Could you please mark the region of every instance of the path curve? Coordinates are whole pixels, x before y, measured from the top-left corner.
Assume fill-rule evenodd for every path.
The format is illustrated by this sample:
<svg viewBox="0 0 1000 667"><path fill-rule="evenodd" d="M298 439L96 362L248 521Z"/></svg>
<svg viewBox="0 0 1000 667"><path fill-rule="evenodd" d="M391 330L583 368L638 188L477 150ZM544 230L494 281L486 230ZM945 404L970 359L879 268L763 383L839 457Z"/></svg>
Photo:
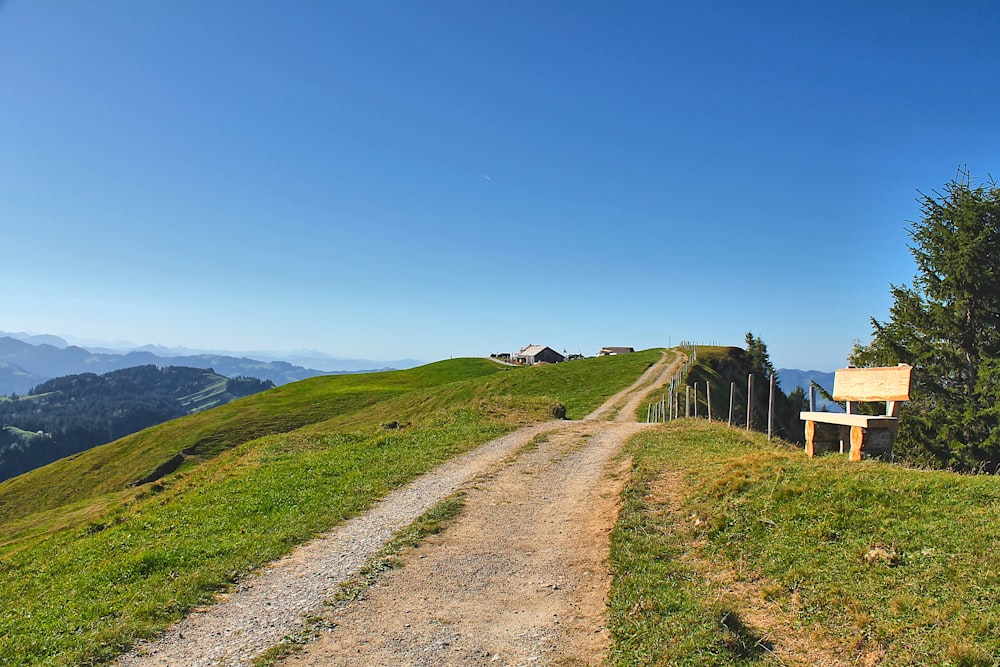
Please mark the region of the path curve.
<svg viewBox="0 0 1000 667"><path fill-rule="evenodd" d="M191 614L154 641L142 643L115 663L120 667L249 665L266 650L303 628L307 617L323 616L328 610L325 604L335 593L340 583L351 579L399 530L470 481L498 471L510 475L511 457L535 439L564 443L586 439L589 444L573 454L566 448L565 460L579 460L583 483L595 485L605 474L605 465L628 436L643 426L638 424L612 424L596 420L618 409L618 419L634 422L634 413L643 396L667 381L676 370L675 354L669 351L630 387L618 393L582 422L552 421L521 428L448 462L394 492L367 511L270 565L265 571L239 581L232 592L201 612ZM346 664L451 664L439 661L443 656L428 657L429 661L371 656L371 661L352 654ZM539 446L531 454L551 457L552 448ZM533 465L531 456L517 456L518 465ZM611 498L612 513L603 522L613 525L615 496ZM507 664L501 652L490 664ZM530 539L546 541L542 533ZM585 525L584 517L577 517L576 523ZM522 484L525 493L533 492Z"/></svg>

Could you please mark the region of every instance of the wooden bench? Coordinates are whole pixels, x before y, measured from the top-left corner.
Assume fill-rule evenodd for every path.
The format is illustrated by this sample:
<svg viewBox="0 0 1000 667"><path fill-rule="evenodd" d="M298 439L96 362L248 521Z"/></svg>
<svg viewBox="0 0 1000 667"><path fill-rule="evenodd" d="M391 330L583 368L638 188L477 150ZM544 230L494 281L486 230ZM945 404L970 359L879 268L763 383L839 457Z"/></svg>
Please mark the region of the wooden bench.
<svg viewBox="0 0 1000 667"><path fill-rule="evenodd" d="M896 367L850 368L837 370L835 375L833 399L846 401L846 413L814 412L801 412L800 417L805 423L806 453L811 456L830 451L843 451L845 441L850 443L849 460L856 461L875 456L882 457L891 456L894 437L898 426L898 416L902 401L909 400L912 377L912 367L902 364ZM886 401L885 415L874 416L855 414L855 402Z"/></svg>

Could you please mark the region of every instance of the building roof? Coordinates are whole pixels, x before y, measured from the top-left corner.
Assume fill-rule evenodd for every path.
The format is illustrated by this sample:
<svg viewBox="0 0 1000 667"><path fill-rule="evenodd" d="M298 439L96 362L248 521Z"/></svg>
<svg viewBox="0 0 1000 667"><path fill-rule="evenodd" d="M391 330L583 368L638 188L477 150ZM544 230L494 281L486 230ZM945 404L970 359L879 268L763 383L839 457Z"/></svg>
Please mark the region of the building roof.
<svg viewBox="0 0 1000 667"><path fill-rule="evenodd" d="M606 346L601 349L601 353L608 354L622 354L631 353L635 350L631 347L624 347Z"/></svg>
<svg viewBox="0 0 1000 667"><path fill-rule="evenodd" d="M548 346L538 345L529 345L524 347L518 352L518 356L535 356L542 352Z"/></svg>

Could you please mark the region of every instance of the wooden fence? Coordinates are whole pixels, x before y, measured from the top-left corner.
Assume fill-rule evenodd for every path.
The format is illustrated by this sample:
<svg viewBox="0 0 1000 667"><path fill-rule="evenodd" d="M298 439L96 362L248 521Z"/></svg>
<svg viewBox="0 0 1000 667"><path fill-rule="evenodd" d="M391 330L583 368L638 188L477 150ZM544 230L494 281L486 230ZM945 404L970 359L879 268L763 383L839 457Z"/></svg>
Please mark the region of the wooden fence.
<svg viewBox="0 0 1000 667"><path fill-rule="evenodd" d="M660 400L652 402L647 406L647 423L667 422L681 418L699 418L699 398L702 390L701 383L696 382L689 386L685 381L691 369L697 360L697 347L693 345L681 344L688 352L688 360L677 374L671 378L668 391L662 395ZM767 433L769 441L773 436L774 414L774 399L776 387L776 379L773 374L769 379L769 392L767 422ZM753 374L747 374L747 403L745 427L749 432L753 421L753 391L754 387ZM705 404L707 413L704 417L711 421L715 420L712 412L711 385L708 381L704 385ZM734 404L736 383L731 381L727 424L734 427ZM683 416L681 410L681 386L683 386Z"/></svg>

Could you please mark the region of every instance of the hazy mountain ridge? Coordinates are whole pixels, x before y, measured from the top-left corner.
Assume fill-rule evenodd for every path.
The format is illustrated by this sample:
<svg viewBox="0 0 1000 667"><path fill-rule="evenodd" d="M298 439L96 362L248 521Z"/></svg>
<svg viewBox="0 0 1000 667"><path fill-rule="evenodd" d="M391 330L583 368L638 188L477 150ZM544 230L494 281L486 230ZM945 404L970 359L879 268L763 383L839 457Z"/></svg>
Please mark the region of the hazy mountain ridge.
<svg viewBox="0 0 1000 667"><path fill-rule="evenodd" d="M0 333L0 395L19 394L48 379L84 373L100 374L142 365L181 366L213 370L228 377L249 376L267 380L279 385L321 375L411 367L420 363L413 360L400 360L396 362L382 362L340 359L316 353L306 353L302 358L323 363L326 368L322 370L295 364L279 359L273 353L263 353L269 357L263 360L225 354L200 352L182 355L157 354L172 351L160 346L145 346L127 351L97 351L71 344L58 336L44 335L12 334ZM343 367L335 370L331 366L338 362Z"/></svg>
<svg viewBox="0 0 1000 667"><path fill-rule="evenodd" d="M177 417L202 411L274 387L272 382L243 377L231 379L207 369L146 365L119 370L102 375L90 373L60 377L40 384L27 396L0 402L0 481L51 462Z"/></svg>
<svg viewBox="0 0 1000 667"><path fill-rule="evenodd" d="M785 369L776 369L781 388L787 393L797 387L802 387L808 396L809 387L813 381L828 392L832 393L835 373L815 370ZM834 412L843 411L840 406L823 398L818 391L816 397L816 409Z"/></svg>
<svg viewBox="0 0 1000 667"><path fill-rule="evenodd" d="M26 371L18 365L0 361L0 395L7 395L13 393L20 394L25 393L35 386L45 381L45 377Z"/></svg>

